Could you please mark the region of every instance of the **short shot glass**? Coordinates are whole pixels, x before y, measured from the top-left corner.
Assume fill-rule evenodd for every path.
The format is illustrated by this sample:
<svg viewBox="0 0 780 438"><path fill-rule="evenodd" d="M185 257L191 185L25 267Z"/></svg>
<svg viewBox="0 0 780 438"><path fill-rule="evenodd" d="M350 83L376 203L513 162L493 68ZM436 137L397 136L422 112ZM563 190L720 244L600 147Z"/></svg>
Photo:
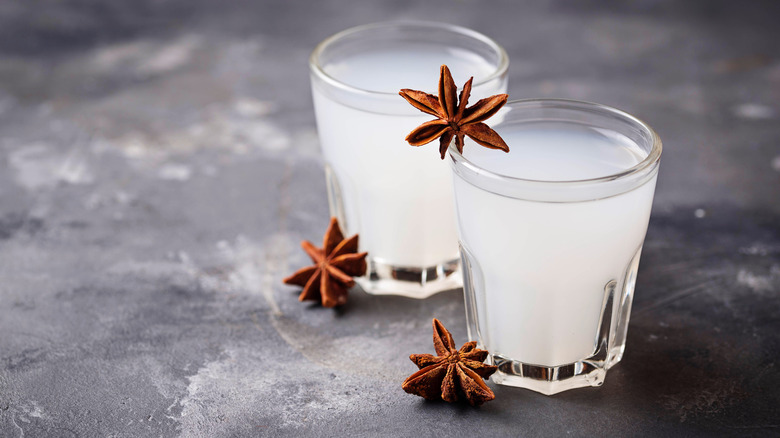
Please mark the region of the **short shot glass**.
<svg viewBox="0 0 780 438"><path fill-rule="evenodd" d="M447 64L459 86L474 75L473 100L506 91L508 58L503 48L486 36L462 27L425 22L385 22L352 28L331 36L317 46L310 57L310 74L317 126L325 162L328 194L331 214L339 219L347 235L360 233L360 250L369 252L367 276L356 279L366 292L374 294L394 294L420 298L462 286L450 171L441 163L435 146L414 148L403 140L415 127L433 118L413 107L398 94L403 87L436 93L440 65Z"/></svg>
<svg viewBox="0 0 780 438"><path fill-rule="evenodd" d="M550 395L573 388L602 385L607 370L622 359L639 261L649 219L662 149L660 138L648 125L623 111L593 103L551 99L510 101L490 123L511 148L508 155L467 142L463 156L451 147L449 154L453 175L469 337L491 352L490 361L499 368L492 380L500 384L521 387Z"/></svg>

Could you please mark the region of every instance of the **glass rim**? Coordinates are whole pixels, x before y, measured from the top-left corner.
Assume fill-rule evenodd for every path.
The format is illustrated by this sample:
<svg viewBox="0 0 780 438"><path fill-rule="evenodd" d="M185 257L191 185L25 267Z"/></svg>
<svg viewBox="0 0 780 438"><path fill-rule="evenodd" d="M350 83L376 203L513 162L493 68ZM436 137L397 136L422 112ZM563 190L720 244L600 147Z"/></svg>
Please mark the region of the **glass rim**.
<svg viewBox="0 0 780 438"><path fill-rule="evenodd" d="M343 30L324 39L315 47L309 58L309 67L320 79L332 86L354 93L370 96L397 96L398 92L390 92L370 90L350 85L333 77L326 72L320 62L320 58L323 51L335 42L351 35L381 28L402 27L413 27L443 30L469 37L487 44L499 57L498 64L494 71L486 77L474 83L474 87L490 82L506 74L509 64L508 55L504 48L491 38L477 31L461 26L446 23L415 20L392 20L356 26Z"/></svg>
<svg viewBox="0 0 780 438"><path fill-rule="evenodd" d="M447 148L454 167L463 167L471 174L478 177L553 187L560 187L580 185L605 183L624 179L650 170L659 163L662 151L662 141L656 132L646 123L640 119L622 110L605 105L587 101L555 98L534 98L532 99L521 99L508 101L505 107L530 107L536 105L594 112L615 116L635 124L648 133L652 143L651 150L645 158L634 166L613 174L592 178L568 180L542 180L523 178L499 173L488 170L476 164L464 156L453 147Z"/></svg>

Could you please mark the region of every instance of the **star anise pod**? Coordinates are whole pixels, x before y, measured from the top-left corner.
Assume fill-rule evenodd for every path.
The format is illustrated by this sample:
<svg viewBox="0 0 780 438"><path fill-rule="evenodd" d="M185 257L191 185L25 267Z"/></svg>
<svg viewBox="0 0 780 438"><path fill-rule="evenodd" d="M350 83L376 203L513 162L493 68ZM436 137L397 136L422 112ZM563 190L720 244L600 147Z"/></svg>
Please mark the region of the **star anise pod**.
<svg viewBox="0 0 780 438"><path fill-rule="evenodd" d="M299 301L310 300L319 300L324 308L345 304L347 300L348 288L355 286L353 276L360 276L365 274L367 267L365 259L367 252L358 253L358 235L345 239L339 226L337 218L333 217L325 234L322 248L318 248L310 242L305 240L301 242L301 246L313 261L314 265L303 268L283 280L287 284L302 286L303 290L299 297Z"/></svg>
<svg viewBox="0 0 780 438"><path fill-rule="evenodd" d="M491 389L483 381L496 371L497 367L483 363L489 353L485 350L477 349L474 341L464 344L460 350L456 350L454 341L449 331L443 326L441 322L433 318L433 342L437 357L430 354L411 354L410 359L421 369L407 378L403 383L402 387L408 393L420 396L430 400L442 399L448 402L455 402L462 396L473 406L477 406L487 401L493 400L495 396Z"/></svg>
<svg viewBox="0 0 780 438"><path fill-rule="evenodd" d="M449 69L445 64L440 67L439 92L438 97L421 91L407 89L403 89L398 93L416 108L423 112L437 117L437 119L424 123L415 129L406 137L406 141L413 146L421 146L440 138L440 158L444 159L446 152L454 136L458 152L463 153L464 136L468 136L477 143L488 148L499 149L509 153L509 148L501 137L486 124L482 122L496 114L501 107L507 102L508 94L501 94L482 99L470 107L466 109L472 86L473 76L466 82L460 94L459 101L456 95L457 89Z"/></svg>

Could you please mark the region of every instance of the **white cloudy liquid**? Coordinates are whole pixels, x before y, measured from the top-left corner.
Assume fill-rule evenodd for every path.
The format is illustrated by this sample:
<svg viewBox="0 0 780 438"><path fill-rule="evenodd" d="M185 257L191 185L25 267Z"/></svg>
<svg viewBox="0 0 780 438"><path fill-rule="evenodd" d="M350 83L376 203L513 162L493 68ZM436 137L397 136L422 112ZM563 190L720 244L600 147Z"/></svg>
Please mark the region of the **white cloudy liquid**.
<svg viewBox="0 0 780 438"><path fill-rule="evenodd" d="M459 257L449 165L439 159L438 141L419 148L410 146L404 139L415 127L434 118L413 108L396 93L402 88L419 89L436 94L440 65L448 64L456 82L461 85L473 74L476 83L490 75L497 67L473 53L455 49L443 52L441 46L407 44L401 48L387 47L347 58L323 66L324 72L341 82L361 89L392 94L377 96L346 95L314 84L313 93L318 129L325 159L339 182L348 233L360 233L361 251L368 251L370 258L397 266L412 267L429 267ZM505 91L505 80L496 80L487 85L474 87L472 103L479 98Z"/></svg>
<svg viewBox="0 0 780 438"><path fill-rule="evenodd" d="M491 193L456 177L457 213L461 242L470 260L475 287L478 328L481 342L493 353L527 364L557 366L577 362L593 355L605 296L605 288L612 280L619 288L624 284L632 259L640 250L647 228L656 178L656 176L632 190L607 198L578 202L546 202L523 200ZM550 181L568 181L601 177L621 172L639 163L646 155L629 139L611 131L597 130L572 124L560 124L552 129L514 127L500 132L512 151L508 154L484 149L472 144L467 145L464 156L478 166L496 173L519 178Z"/></svg>
<svg viewBox="0 0 780 438"><path fill-rule="evenodd" d="M385 47L369 52L365 52L322 66L326 73L341 82L353 87L371 91L395 93L404 88L409 88L437 94L440 65L446 64L452 73L455 83L461 86L470 76L474 76L476 83L485 78L495 71L495 66L476 53L456 48L443 49L440 45L431 45L420 43L410 45Z"/></svg>

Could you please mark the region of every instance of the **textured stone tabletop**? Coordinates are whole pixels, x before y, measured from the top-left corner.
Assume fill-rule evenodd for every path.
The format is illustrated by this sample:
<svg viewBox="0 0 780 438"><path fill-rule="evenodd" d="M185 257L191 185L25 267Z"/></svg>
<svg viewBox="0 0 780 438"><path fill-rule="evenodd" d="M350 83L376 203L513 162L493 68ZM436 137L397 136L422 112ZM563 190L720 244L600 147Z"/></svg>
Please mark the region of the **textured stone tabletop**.
<svg viewBox="0 0 780 438"><path fill-rule="evenodd" d="M780 2L642 1L610 7L599 1L528 2L436 1L170 1L4 0L0 3L0 437L283 436L777 436L780 432L780 80ZM511 55L509 94L513 97L560 97L596 101L625 109L650 123L661 134L665 147L653 213L641 264L625 356L600 388L571 391L551 397L493 385L497 399L479 408L426 401L402 392L400 382L415 370L407 355L431 351L430 318L442 319L459 343L466 340L462 292L456 289L422 301L393 297L373 297L355 289L347 306L336 311L296 301L296 289L282 285L280 279L308 261L297 242L321 237L328 219L324 179L308 82L307 58L314 45L326 36L353 25L395 18L432 19L471 27L495 38Z"/></svg>

